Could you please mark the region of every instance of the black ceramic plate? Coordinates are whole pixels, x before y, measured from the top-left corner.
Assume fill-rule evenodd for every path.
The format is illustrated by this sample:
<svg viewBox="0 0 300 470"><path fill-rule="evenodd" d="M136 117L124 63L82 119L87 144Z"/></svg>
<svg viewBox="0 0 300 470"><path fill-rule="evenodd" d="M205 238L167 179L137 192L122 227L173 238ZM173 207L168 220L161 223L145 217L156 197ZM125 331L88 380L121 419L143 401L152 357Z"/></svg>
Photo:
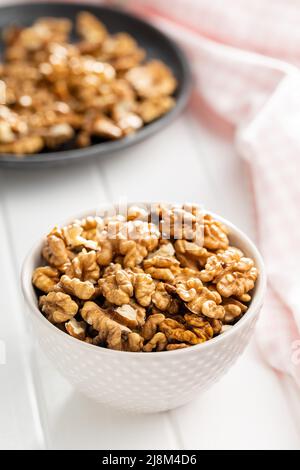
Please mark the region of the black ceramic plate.
<svg viewBox="0 0 300 470"><path fill-rule="evenodd" d="M53 152L48 152L22 157L0 153L0 166L21 167L46 166L69 162L90 157L99 157L110 152L120 150L140 141L153 134L171 122L182 110L186 104L190 93L191 85L190 69L185 56L178 46L160 31L139 18L118 9L84 4L52 3L30 3L9 6L0 8L0 30L9 25L16 24L29 26L38 18L43 16L66 17L74 21L79 11L87 10L94 14L101 19L111 33L123 31L130 33L147 52L147 58L158 58L167 64L172 70L178 81L178 87L175 95L176 105L172 110L157 120L147 125L131 136L114 141L99 141L84 149L63 149ZM4 44L0 42L0 62Z"/></svg>

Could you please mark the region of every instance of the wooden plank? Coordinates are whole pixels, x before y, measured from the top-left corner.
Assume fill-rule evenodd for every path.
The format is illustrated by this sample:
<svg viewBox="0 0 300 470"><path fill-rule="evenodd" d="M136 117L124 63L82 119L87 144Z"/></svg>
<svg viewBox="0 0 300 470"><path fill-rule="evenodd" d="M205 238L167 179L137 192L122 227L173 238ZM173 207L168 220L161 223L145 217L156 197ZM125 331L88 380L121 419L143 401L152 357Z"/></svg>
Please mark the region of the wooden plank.
<svg viewBox="0 0 300 470"><path fill-rule="evenodd" d="M0 236L1 256L0 279L1 291L0 302L1 320L0 341L1 345L0 368L1 395L0 404L0 449L18 449L43 448L45 444L45 438L35 394L34 377L31 371L29 357L30 351L27 337L24 333L23 323L20 319L24 312L24 307L20 299L20 289L11 252L11 246L5 229L6 225L2 205L0 203Z"/></svg>

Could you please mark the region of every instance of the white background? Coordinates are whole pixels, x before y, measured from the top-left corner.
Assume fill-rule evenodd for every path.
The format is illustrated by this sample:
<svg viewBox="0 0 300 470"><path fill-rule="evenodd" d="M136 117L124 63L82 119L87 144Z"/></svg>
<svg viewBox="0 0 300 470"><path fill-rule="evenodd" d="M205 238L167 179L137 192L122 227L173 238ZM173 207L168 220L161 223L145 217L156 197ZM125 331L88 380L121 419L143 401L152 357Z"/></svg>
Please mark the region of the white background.
<svg viewBox="0 0 300 470"><path fill-rule="evenodd" d="M127 150L92 162L84 162L79 165L32 171L0 170L0 309L1 313L0 338L6 345L6 364L0 366L0 448L68 448L127 449L144 448L148 449L281 448L300 448L299 411L296 394L288 380L278 377L263 361L256 347L255 338L239 361L219 383L185 407L171 412L145 416L127 416L93 403L75 392L41 353L31 333L20 289L19 274L23 258L33 243L56 223L86 209L96 207L98 203L118 200L121 196L131 200L146 200L195 201L233 221L253 238L255 233L245 169L231 146L202 124L194 121L187 111L169 127L151 139Z"/></svg>

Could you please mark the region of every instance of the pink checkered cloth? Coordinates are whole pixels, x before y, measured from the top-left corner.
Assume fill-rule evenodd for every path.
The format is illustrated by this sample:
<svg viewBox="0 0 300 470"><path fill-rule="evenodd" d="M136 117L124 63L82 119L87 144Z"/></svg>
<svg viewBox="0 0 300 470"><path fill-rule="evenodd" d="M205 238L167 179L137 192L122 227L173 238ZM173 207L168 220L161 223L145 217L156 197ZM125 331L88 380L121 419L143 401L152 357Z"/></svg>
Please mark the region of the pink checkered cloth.
<svg viewBox="0 0 300 470"><path fill-rule="evenodd" d="M264 309L257 333L261 349L270 365L278 371L290 374L300 386L300 164L300 50L300 3L292 0L173 0L130 0L120 2L152 20L163 30L172 35L184 45L191 57L196 79L196 92L218 118L233 128L234 144L239 154L249 165L252 182L259 245L266 262L269 279L269 287Z"/></svg>

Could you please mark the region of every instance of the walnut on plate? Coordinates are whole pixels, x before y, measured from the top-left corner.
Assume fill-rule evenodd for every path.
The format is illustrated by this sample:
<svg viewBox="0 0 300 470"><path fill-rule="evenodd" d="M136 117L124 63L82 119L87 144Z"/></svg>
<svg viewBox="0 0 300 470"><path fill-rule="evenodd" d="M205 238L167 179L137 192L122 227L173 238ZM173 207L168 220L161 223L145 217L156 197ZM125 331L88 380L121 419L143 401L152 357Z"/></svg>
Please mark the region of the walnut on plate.
<svg viewBox="0 0 300 470"><path fill-rule="evenodd" d="M103 46L99 55L99 59L108 62L113 65L116 71L122 74L128 70L138 65L145 57L145 52L143 49L139 48L137 43L134 38L127 33L120 32L109 37L104 41Z"/></svg>
<svg viewBox="0 0 300 470"><path fill-rule="evenodd" d="M140 97L145 98L151 98L172 95L176 88L177 83L169 68L161 62L157 60L153 60L144 65L134 67L126 73L125 77L137 92Z"/></svg>
<svg viewBox="0 0 300 470"><path fill-rule="evenodd" d="M103 23L100 22L95 16L90 13L86 11L83 11L78 14L76 21L76 29L79 35L82 39L88 43L97 44L95 45L100 46L104 41L107 38L108 34L107 30Z"/></svg>
<svg viewBox="0 0 300 470"><path fill-rule="evenodd" d="M160 117L170 111L174 107L176 102L172 97L168 96L156 97L142 100L138 105L137 109L137 113L142 119L146 124Z"/></svg>
<svg viewBox="0 0 300 470"><path fill-rule="evenodd" d="M169 112L175 104L174 94L177 86L177 82L171 70L160 60L147 60L146 53L132 36L124 32L110 34L104 24L95 16L86 10L77 15L74 28L80 40L72 41L72 23L66 18L39 18L29 27L13 26L4 31L5 52L4 61L0 66L0 80L6 84L6 115L10 114L10 121L0 115L0 152L24 155L49 150L63 149L65 145L80 148L92 145L94 139L109 140L119 139L138 131L143 126Z"/></svg>

